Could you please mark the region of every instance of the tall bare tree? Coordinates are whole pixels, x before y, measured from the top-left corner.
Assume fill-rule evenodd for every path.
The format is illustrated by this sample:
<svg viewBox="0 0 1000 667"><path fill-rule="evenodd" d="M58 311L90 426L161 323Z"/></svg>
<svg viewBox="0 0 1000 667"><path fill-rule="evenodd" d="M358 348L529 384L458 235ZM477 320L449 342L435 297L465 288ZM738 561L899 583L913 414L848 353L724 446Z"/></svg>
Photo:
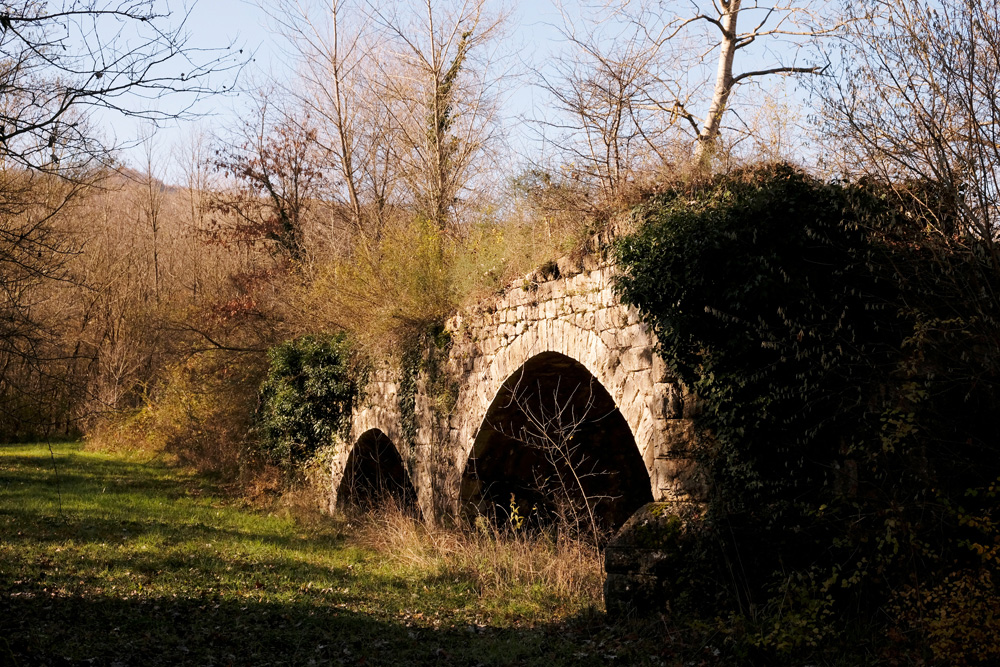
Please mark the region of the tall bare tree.
<svg viewBox="0 0 1000 667"><path fill-rule="evenodd" d="M1000 269L1000 171L1000 7L975 0L942 0L900 3L883 0L869 0L847 12L872 14L874 20L851 23L839 47L839 71L821 82L826 111L824 128L835 142L834 155L842 156L836 166L853 175L866 175L878 178L923 212L924 223L947 243L974 244L986 250L995 269ZM914 182L923 182L925 187L913 187Z"/></svg>
<svg viewBox="0 0 1000 667"><path fill-rule="evenodd" d="M156 303L160 302L161 274L160 240L162 222L161 218L164 196L164 184L162 180L153 128L147 127L141 139L143 163L143 173L138 176L140 188L137 194L137 209L141 216L143 226L148 228L151 236L151 254L153 273L153 292Z"/></svg>
<svg viewBox="0 0 1000 667"><path fill-rule="evenodd" d="M297 94L319 124L317 139L329 153L339 179L330 190L359 234L376 237L390 210L417 211L442 231L454 227L456 207L471 195L470 188L499 142L498 74L493 60L506 15L490 11L486 0L467 0L413 4L337 1L323 4L287 0L267 6L288 40L300 65L301 85L296 84Z"/></svg>
<svg viewBox="0 0 1000 667"><path fill-rule="evenodd" d="M502 36L506 14L491 12L486 0L463 0L449 5L426 0L407 9L391 3L374 14L387 40L390 58L380 61L380 77L388 111L399 128L397 155L414 204L424 216L442 231L455 225L455 213L463 198L471 195L469 188L482 173L483 163L499 140L498 77L490 58L496 54L489 49Z"/></svg>
<svg viewBox="0 0 1000 667"><path fill-rule="evenodd" d="M392 156L393 126L382 102L376 97L373 89L379 50L375 36L375 26L367 5L349 0L334 0L328 3L305 2L298 0L279 0L261 5L290 45L298 68L298 80L288 90L314 119L316 126L316 139L334 178L326 178L324 197L334 204L334 213L342 217L347 232L363 242L378 240L386 222L387 210L396 195L396 165Z"/></svg>
<svg viewBox="0 0 1000 667"><path fill-rule="evenodd" d="M709 169L724 129L739 131L742 124L734 98L738 88L776 76L815 74L823 69L821 62L802 62L819 53L809 50L817 38L833 35L844 23L825 2L787 0L774 2L735 0L692 1L681 6L648 0L637 0L620 3L602 3L585 11L566 5L562 6L562 32L569 49L558 57L543 83L564 115L565 121L545 120L545 124L566 132L554 142L568 150L575 169L591 170L606 194L615 195L639 165L676 158L678 145L687 144L698 169Z"/></svg>

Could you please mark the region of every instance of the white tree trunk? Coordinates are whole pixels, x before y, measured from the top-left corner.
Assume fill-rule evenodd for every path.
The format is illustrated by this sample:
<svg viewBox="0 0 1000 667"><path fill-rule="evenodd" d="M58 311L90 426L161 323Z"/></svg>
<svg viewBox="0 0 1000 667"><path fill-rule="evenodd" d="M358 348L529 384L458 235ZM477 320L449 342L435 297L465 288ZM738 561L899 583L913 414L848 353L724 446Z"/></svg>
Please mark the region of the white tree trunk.
<svg viewBox="0 0 1000 667"><path fill-rule="evenodd" d="M721 7L725 10L721 20L720 54L716 81L711 104L695 144L695 161L700 168L707 169L710 165L710 161L715 150L721 127L721 121L734 85L733 68L734 58L737 48L737 22L742 0L720 0Z"/></svg>

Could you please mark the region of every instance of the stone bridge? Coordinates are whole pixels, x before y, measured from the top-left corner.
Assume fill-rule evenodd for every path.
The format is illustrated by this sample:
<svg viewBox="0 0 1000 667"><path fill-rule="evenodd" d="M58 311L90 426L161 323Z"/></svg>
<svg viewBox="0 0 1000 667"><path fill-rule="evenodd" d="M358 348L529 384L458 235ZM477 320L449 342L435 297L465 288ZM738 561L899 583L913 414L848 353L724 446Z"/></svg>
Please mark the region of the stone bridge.
<svg viewBox="0 0 1000 667"><path fill-rule="evenodd" d="M638 508L649 501L690 501L701 493L685 448L691 435L691 400L655 352L653 335L634 309L621 304L613 290L614 267L596 255L586 255L578 261L564 257L448 320L438 346L431 345L407 367L375 370L353 414L349 438L338 446L333 466L332 506L349 503L388 483L415 501L423 517L442 523L482 513L506 513L517 503L520 515L556 510L549 496L566 485L591 498L607 528L617 528ZM575 476L568 484L558 459L571 460Z"/></svg>

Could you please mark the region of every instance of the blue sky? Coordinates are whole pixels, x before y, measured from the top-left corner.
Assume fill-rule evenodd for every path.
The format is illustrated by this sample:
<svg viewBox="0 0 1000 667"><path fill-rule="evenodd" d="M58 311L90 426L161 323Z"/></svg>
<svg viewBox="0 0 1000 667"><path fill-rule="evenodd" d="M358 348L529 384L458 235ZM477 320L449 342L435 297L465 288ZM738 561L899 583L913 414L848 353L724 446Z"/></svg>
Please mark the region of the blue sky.
<svg viewBox="0 0 1000 667"><path fill-rule="evenodd" d="M282 56L279 40L268 29L266 15L254 0L201 0L193 4L186 26L190 36L189 45L201 48L223 48L231 44L254 56L240 76L244 85L269 73L280 76L290 68ZM558 32L551 24L556 22L558 15L552 0L534 0L515 4L511 36L522 50L520 58L530 60L552 47L558 39ZM186 134L201 129L212 133L236 122L244 92L203 99L193 110L202 116L198 120L168 124L156 130L156 151L164 156L173 145L183 141ZM149 132L148 125L127 119L105 120L106 131L115 134L119 143L133 142L141 134ZM527 113L532 105L530 86L525 85L512 92L510 106L512 114ZM124 161L138 167L144 161L139 149L131 149L123 152ZM165 100L161 103L169 108L171 101Z"/></svg>
<svg viewBox="0 0 1000 667"><path fill-rule="evenodd" d="M255 56L242 75L242 84L263 80L262 72L280 75L290 67L283 60L278 39L268 31L266 13L252 0L200 0L193 5L186 27L190 35L190 45L201 48L222 48L232 43ZM560 32L553 24L560 23L554 0L513 0L512 26L509 33L519 59L527 63L542 64L560 48ZM200 120L162 127L156 132L156 151L166 158L172 146L182 142L187 135L198 129L211 133L236 124L240 107L246 103L246 98L230 94L206 98L194 109L202 115ZM533 114L547 114L544 98L526 77L517 81L509 97L506 111L509 117ZM144 128L138 124L121 119L105 124L123 142L133 141ZM513 142L523 151L535 151L532 141L525 133L516 134L522 124L512 123ZM134 150L123 153L125 161L139 166L141 151ZM757 101L746 89L744 99L752 105ZM163 170L168 180L174 180L168 166ZM787 88L792 91L795 87L793 82ZM582 3L586 0L568 0Z"/></svg>

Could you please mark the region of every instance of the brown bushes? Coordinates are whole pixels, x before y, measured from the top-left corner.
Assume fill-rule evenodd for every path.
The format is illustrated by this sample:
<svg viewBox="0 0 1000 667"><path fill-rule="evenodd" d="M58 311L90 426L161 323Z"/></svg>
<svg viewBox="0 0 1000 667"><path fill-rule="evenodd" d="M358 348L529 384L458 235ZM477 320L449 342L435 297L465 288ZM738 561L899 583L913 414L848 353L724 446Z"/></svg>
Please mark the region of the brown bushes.
<svg viewBox="0 0 1000 667"><path fill-rule="evenodd" d="M240 479L249 482L248 472L263 468L245 456L245 446L256 404L257 388L263 373L263 362L254 355L210 351L166 368L162 381L139 409L118 414L101 423L88 435L89 447L113 450L131 450L172 457L180 463L229 481Z"/></svg>
<svg viewBox="0 0 1000 667"><path fill-rule="evenodd" d="M540 587L551 594L587 605L602 606L603 561L600 549L586 541L552 538L549 534L496 526L484 521L477 522L473 530L452 529L432 526L417 519L400 507L387 503L377 510L361 515L352 521L358 525L358 538L364 545L375 549L400 563L435 571L443 577L462 578L471 582L480 596L504 600L520 590Z"/></svg>

